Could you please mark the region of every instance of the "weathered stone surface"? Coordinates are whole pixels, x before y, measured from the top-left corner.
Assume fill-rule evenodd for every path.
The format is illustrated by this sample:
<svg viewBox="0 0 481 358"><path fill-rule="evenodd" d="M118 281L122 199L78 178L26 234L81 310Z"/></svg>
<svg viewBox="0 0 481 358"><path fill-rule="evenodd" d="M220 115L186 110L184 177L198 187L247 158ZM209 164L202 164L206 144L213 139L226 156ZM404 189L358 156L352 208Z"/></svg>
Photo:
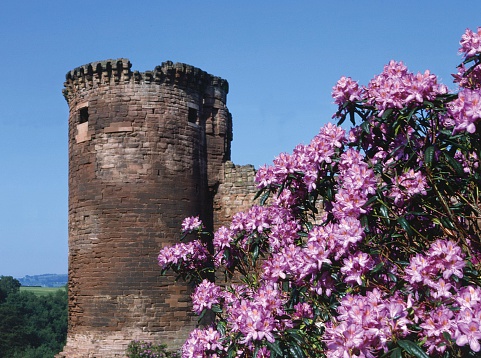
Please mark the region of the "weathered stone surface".
<svg viewBox="0 0 481 358"><path fill-rule="evenodd" d="M197 322L190 310L190 289L186 284L175 282L173 276L161 276L156 258L160 247L177 242L183 217L199 215L210 229L226 224L233 213L250 205L255 192L253 166L238 167L230 162L230 145L232 138L232 118L226 106L227 82L188 65L166 62L149 72L132 72L130 63L126 58L91 63L77 68L67 74L64 93L70 109L69 126L69 321L67 344L59 357L122 357L129 342L134 339L168 343L173 349L180 346Z"/></svg>
<svg viewBox="0 0 481 358"><path fill-rule="evenodd" d="M232 215L240 211L247 211L252 205L257 189L254 182L255 170L252 165L246 165L242 166L236 165L230 161L224 162L224 171L223 178L219 185L217 194L214 198L214 203L213 207L214 213L214 221L215 229L223 225L229 226Z"/></svg>

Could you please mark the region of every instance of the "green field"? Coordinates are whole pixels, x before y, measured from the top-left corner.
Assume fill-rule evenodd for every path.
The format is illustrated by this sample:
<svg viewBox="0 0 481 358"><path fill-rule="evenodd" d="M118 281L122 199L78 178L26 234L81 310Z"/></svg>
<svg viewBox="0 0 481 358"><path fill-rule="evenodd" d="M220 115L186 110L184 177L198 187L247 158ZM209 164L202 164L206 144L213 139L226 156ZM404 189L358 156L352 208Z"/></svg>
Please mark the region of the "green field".
<svg viewBox="0 0 481 358"><path fill-rule="evenodd" d="M25 286L21 286L20 289L22 291L27 291L32 292L38 296L47 295L51 293L55 293L56 291L66 289L62 287L39 287Z"/></svg>

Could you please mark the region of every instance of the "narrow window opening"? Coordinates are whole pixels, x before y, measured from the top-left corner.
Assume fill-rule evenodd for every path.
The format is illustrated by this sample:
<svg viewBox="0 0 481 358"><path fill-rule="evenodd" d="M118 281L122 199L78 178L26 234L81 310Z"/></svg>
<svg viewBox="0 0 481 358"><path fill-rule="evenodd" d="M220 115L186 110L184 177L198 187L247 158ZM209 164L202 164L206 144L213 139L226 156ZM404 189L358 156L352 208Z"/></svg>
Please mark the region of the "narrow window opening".
<svg viewBox="0 0 481 358"><path fill-rule="evenodd" d="M80 108L79 113L79 124L87 122L88 120L89 115L88 111L88 107L82 107L84 108Z"/></svg>
<svg viewBox="0 0 481 358"><path fill-rule="evenodd" d="M188 115L188 121L191 123L196 123L197 121L197 109L193 108L189 108Z"/></svg>

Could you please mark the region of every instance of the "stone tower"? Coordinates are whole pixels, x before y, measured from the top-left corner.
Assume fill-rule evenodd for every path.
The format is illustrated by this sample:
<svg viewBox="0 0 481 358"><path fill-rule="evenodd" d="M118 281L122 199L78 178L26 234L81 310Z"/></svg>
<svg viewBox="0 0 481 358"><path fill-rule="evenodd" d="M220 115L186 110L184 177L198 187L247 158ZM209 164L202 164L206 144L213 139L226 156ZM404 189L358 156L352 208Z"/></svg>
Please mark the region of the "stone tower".
<svg viewBox="0 0 481 358"><path fill-rule="evenodd" d="M225 162L229 160L232 129L231 117L226 105L228 82L189 65L167 62L148 72L133 72L127 58L91 63L77 68L67 74L64 92L69 108L69 323L67 343L60 357L108 357L123 356L128 343L135 339L163 342L175 347L181 345L197 321L190 313L190 288L170 276L161 276L156 258L160 247L178 242L183 217L199 214L207 226L214 227L214 194L223 180Z"/></svg>

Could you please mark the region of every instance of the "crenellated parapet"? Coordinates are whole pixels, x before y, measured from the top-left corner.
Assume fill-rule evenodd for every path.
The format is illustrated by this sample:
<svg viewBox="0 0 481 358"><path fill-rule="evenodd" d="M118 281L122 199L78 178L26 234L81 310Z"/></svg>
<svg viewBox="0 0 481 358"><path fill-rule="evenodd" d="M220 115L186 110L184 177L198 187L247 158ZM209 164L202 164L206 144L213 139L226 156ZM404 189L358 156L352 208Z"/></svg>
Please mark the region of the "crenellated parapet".
<svg viewBox="0 0 481 358"><path fill-rule="evenodd" d="M185 87L197 91L206 92L207 97L212 99L213 104L215 99L225 104L229 87L227 80L209 74L196 67L181 63L174 63L170 61L163 62L160 66L156 66L153 71L140 72L131 70L132 64L128 59L122 58L93 62L78 67L67 73L63 93L67 101L76 96L79 91L88 90L106 85L111 86L117 84L126 84L131 83L135 84L156 85L175 85Z"/></svg>

